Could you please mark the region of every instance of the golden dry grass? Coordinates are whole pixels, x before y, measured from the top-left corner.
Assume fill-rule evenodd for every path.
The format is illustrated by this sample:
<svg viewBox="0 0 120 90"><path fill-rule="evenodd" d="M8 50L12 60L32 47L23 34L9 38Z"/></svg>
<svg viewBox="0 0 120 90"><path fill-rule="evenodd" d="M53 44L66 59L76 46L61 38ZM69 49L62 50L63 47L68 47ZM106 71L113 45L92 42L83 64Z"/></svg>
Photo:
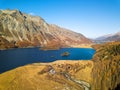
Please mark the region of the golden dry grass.
<svg viewBox="0 0 120 90"><path fill-rule="evenodd" d="M84 90L79 85L69 80L62 75L63 72L65 72L71 75L71 77L72 77L79 80L83 80L89 82L91 82L91 72L93 65L92 61L55 61L57 62L49 63L37 63L20 67L10 71L6 72L2 74L0 74L0 90ZM56 71L55 74L51 74L49 68L50 67L51 67Z"/></svg>

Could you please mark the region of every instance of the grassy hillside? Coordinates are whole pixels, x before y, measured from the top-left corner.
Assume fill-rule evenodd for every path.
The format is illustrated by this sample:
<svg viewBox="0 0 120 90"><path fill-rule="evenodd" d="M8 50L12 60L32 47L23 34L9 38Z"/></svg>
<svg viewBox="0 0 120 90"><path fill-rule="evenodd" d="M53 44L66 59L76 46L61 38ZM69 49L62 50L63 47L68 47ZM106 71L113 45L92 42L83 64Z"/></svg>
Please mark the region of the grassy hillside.
<svg viewBox="0 0 120 90"><path fill-rule="evenodd" d="M65 75L69 75L70 77L75 79L77 80L81 80L85 81L89 83L91 83L91 72L93 65L94 64L90 61L56 61L58 62L49 63L45 64L39 63L28 65L21 67L18 68L7 72L2 74L0 74L0 90L84 90L84 88L79 84L72 81L65 77Z"/></svg>
<svg viewBox="0 0 120 90"><path fill-rule="evenodd" d="M116 87L119 87L120 85L120 42L111 42L113 43L108 43L94 46L94 48L97 48L97 50L96 54L95 54L93 59L94 63L94 67L92 72L93 78L93 90L120 90Z"/></svg>

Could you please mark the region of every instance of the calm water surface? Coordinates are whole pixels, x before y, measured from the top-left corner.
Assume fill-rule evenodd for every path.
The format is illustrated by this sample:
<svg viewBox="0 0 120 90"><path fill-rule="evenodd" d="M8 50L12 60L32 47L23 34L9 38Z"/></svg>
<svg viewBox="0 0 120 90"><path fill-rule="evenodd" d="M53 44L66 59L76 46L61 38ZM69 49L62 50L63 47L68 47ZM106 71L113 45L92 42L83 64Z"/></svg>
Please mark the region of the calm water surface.
<svg viewBox="0 0 120 90"><path fill-rule="evenodd" d="M32 63L41 62L51 62L57 60L87 60L92 58L95 52L95 50L94 49L86 48L63 48L59 50L49 50L45 51L41 50L38 48L19 48L17 49L1 50L0 51L0 73L3 73L4 72L20 66ZM71 54L68 56L61 56L62 53L66 52L67 51Z"/></svg>

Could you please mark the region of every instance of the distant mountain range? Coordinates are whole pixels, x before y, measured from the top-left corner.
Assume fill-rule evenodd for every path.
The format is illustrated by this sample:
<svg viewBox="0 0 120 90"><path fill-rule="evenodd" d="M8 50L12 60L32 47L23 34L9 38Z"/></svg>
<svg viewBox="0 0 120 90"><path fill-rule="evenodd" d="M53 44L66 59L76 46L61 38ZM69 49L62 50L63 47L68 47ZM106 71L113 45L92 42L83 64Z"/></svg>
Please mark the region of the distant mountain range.
<svg viewBox="0 0 120 90"><path fill-rule="evenodd" d="M107 42L116 41L120 41L120 32L117 32L119 33L105 35L97 38L92 41L96 42Z"/></svg>
<svg viewBox="0 0 120 90"><path fill-rule="evenodd" d="M37 46L45 47L52 46L52 47L56 46L60 47L71 46L83 44L88 44L92 42L92 41L87 38L83 35L64 28L62 28L56 25L52 25L45 22L45 20L40 17L36 16L28 15L30 14L22 13L21 11L17 10L0 10L0 48L9 48L20 47Z"/></svg>

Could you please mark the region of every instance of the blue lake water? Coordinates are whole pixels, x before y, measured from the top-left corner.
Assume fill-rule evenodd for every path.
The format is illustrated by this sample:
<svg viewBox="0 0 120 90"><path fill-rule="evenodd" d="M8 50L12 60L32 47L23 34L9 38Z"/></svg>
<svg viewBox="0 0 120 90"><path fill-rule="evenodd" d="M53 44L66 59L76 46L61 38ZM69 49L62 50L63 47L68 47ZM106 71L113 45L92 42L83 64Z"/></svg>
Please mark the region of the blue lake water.
<svg viewBox="0 0 120 90"><path fill-rule="evenodd" d="M0 51L0 73L3 73L4 72L20 66L33 63L40 62L50 62L58 60L87 60L92 59L93 56L95 52L95 50L91 48L63 48L59 50L46 50L48 51L41 50L38 48L17 48L17 49L1 50ZM61 56L62 53L66 52L66 51L70 53L70 55L68 56Z"/></svg>

